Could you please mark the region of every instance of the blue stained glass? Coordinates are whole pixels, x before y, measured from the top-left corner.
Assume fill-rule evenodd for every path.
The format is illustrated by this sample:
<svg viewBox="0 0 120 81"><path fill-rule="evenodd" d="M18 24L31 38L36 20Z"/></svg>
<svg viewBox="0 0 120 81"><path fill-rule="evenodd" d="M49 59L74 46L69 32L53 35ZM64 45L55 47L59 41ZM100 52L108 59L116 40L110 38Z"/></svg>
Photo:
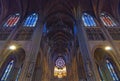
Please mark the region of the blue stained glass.
<svg viewBox="0 0 120 81"><path fill-rule="evenodd" d="M92 17L88 15L88 18L87 18L89 22L89 25L92 26L93 26L94 23L92 22L91 18Z"/></svg>
<svg viewBox="0 0 120 81"><path fill-rule="evenodd" d="M19 81L18 80L21 72L22 66L19 70L15 81Z"/></svg>
<svg viewBox="0 0 120 81"><path fill-rule="evenodd" d="M33 25L34 26L35 17L34 16L31 20L31 27Z"/></svg>
<svg viewBox="0 0 120 81"><path fill-rule="evenodd" d="M89 21L91 22L91 26L94 26L94 23L90 15L89 17Z"/></svg>
<svg viewBox="0 0 120 81"><path fill-rule="evenodd" d="M27 26L30 26L31 17L29 17L29 19L27 23Z"/></svg>
<svg viewBox="0 0 120 81"><path fill-rule="evenodd" d="M31 25L30 24L31 17L29 17L29 19L27 23L27 26Z"/></svg>
<svg viewBox="0 0 120 81"><path fill-rule="evenodd" d="M33 21L37 21L36 20L35 16L33 19L32 25L33 24L34 27L36 24L37 23Z"/></svg>
<svg viewBox="0 0 120 81"><path fill-rule="evenodd" d="M90 17L91 23L92 21L92 26L96 26L96 22L95 24L93 17Z"/></svg>
<svg viewBox="0 0 120 81"><path fill-rule="evenodd" d="M47 31L46 24L44 24L43 32L46 33Z"/></svg>
<svg viewBox="0 0 120 81"><path fill-rule="evenodd" d="M35 13L31 14L33 15L28 16L24 23L24 26L27 27L35 27L36 24L38 19L38 15Z"/></svg>
<svg viewBox="0 0 120 81"><path fill-rule="evenodd" d="M31 17L30 15L28 22L27 21L27 26L30 26Z"/></svg>
<svg viewBox="0 0 120 81"><path fill-rule="evenodd" d="M1 81L7 81L7 79L12 69L14 64L14 60L11 60L8 64L3 75L1 79Z"/></svg>
<svg viewBox="0 0 120 81"><path fill-rule="evenodd" d="M74 27L74 35L78 34L77 33L77 29L75 25Z"/></svg>
<svg viewBox="0 0 120 81"><path fill-rule="evenodd" d="M29 17L27 17L26 22L25 20L24 26L27 26L28 20L29 22Z"/></svg>
<svg viewBox="0 0 120 81"><path fill-rule="evenodd" d="M30 27L32 27L33 22L34 18L32 16L30 22Z"/></svg>
<svg viewBox="0 0 120 81"><path fill-rule="evenodd" d="M38 19L38 17L36 15L34 18L34 21L37 21ZM33 26L35 26L37 22L33 22Z"/></svg>
<svg viewBox="0 0 120 81"><path fill-rule="evenodd" d="M84 23L85 26L90 26L88 27L95 26L96 26L96 24L93 18L93 17L86 13L84 13L82 17L82 19Z"/></svg>
<svg viewBox="0 0 120 81"><path fill-rule="evenodd" d="M107 67L114 81L119 81L119 80L116 73L115 72L113 66L109 60L106 60L107 64Z"/></svg>
<svg viewBox="0 0 120 81"><path fill-rule="evenodd" d="M85 17L84 15L85 21L87 24L87 26L90 26L90 24L86 15Z"/></svg>
<svg viewBox="0 0 120 81"><path fill-rule="evenodd" d="M31 16L30 22L28 23L30 23L30 27L32 27L34 20L33 22L34 18L34 17Z"/></svg>
<svg viewBox="0 0 120 81"><path fill-rule="evenodd" d="M85 26L87 26L87 24L84 17L82 17L82 19L84 23Z"/></svg>
<svg viewBox="0 0 120 81"><path fill-rule="evenodd" d="M101 80L104 81L103 76L103 74L100 67L98 65L98 70L100 74Z"/></svg>

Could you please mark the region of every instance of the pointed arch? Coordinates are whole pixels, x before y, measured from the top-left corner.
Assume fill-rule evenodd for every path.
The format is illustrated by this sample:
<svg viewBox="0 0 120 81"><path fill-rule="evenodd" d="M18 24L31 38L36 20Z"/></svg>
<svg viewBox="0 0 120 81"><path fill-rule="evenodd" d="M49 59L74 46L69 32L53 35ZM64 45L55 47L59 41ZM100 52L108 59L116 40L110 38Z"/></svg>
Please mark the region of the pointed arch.
<svg viewBox="0 0 120 81"><path fill-rule="evenodd" d="M62 58L64 57L58 57L55 62L54 71L54 77L62 78L67 76L67 72L66 63L64 59Z"/></svg>
<svg viewBox="0 0 120 81"><path fill-rule="evenodd" d="M11 15L9 16L7 20L4 24L3 27L15 27L18 22L20 18L20 14L19 13L15 13L17 14Z"/></svg>
<svg viewBox="0 0 120 81"><path fill-rule="evenodd" d="M109 15L105 13L101 13L100 16L100 18L103 24L107 27L113 27L117 26L117 25L115 21L112 17L112 16Z"/></svg>
<svg viewBox="0 0 120 81"><path fill-rule="evenodd" d="M101 48L97 48L95 51L94 56L96 63L99 74L102 81L119 81L120 80L120 76L118 68L115 62L115 60L113 60L113 59L108 52L104 50Z"/></svg>
<svg viewBox="0 0 120 81"><path fill-rule="evenodd" d="M109 59L106 59L106 65L114 81L119 81L117 74L115 71L115 69L112 63Z"/></svg>
<svg viewBox="0 0 120 81"><path fill-rule="evenodd" d="M97 26L95 21L93 17L90 15L86 13L84 13L82 14L82 18L84 25L84 26L89 27L93 27Z"/></svg>
<svg viewBox="0 0 120 81"><path fill-rule="evenodd" d="M23 25L25 26L23 27L35 27L38 19L38 14L36 13L32 13L32 14L28 16L25 20Z"/></svg>
<svg viewBox="0 0 120 81"><path fill-rule="evenodd" d="M21 48L17 49L16 51L14 51L8 55L3 64L2 65L1 69L0 67L0 73L1 71L0 76L0 81L17 81L19 77L21 70L25 57L25 51Z"/></svg>
<svg viewBox="0 0 120 81"><path fill-rule="evenodd" d="M1 78L1 81L6 81L14 65L14 60L10 60L12 61L9 61L7 65L3 74Z"/></svg>

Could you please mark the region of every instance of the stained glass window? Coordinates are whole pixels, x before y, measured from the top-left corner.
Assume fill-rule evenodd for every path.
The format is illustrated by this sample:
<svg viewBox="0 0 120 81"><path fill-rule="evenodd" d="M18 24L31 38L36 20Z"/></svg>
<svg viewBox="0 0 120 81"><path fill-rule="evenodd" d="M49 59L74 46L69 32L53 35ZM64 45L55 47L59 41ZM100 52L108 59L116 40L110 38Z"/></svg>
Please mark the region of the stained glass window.
<svg viewBox="0 0 120 81"><path fill-rule="evenodd" d="M27 27L35 27L36 24L38 19L38 14L34 13L33 14L27 17L24 23L24 26Z"/></svg>
<svg viewBox="0 0 120 81"><path fill-rule="evenodd" d="M90 15L86 13L85 12L82 16L82 21L83 19L84 26L93 27L91 26L96 26L96 24L93 17Z"/></svg>
<svg viewBox="0 0 120 81"><path fill-rule="evenodd" d="M21 14L17 13L16 14L9 17L7 21L3 26L6 27L12 27L16 26L16 25L18 22L20 18L20 15Z"/></svg>
<svg viewBox="0 0 120 81"><path fill-rule="evenodd" d="M110 27L117 26L115 22L111 19L111 17L103 13L102 13L100 17L101 20L105 26Z"/></svg>
<svg viewBox="0 0 120 81"><path fill-rule="evenodd" d="M15 81L19 81L18 80L21 72L22 66L19 70Z"/></svg>
<svg viewBox="0 0 120 81"><path fill-rule="evenodd" d="M65 66L65 62L60 56L56 61L56 66L59 68L63 68Z"/></svg>
<svg viewBox="0 0 120 81"><path fill-rule="evenodd" d="M118 77L116 73L112 64L109 60L106 60L107 67L112 77L113 81L119 81Z"/></svg>
<svg viewBox="0 0 120 81"><path fill-rule="evenodd" d="M44 24L43 31L45 34L47 31L46 24Z"/></svg>
<svg viewBox="0 0 120 81"><path fill-rule="evenodd" d="M101 81L104 81L103 77L104 79L103 74L101 68L100 69L99 65L97 65L98 71L100 75Z"/></svg>
<svg viewBox="0 0 120 81"><path fill-rule="evenodd" d="M67 76L67 70L64 59L61 57L60 57L56 60L54 70L54 76L59 78L63 78L63 77Z"/></svg>
<svg viewBox="0 0 120 81"><path fill-rule="evenodd" d="M12 69L14 64L14 60L11 60L8 64L6 68L2 77L0 81L7 81L7 79Z"/></svg>

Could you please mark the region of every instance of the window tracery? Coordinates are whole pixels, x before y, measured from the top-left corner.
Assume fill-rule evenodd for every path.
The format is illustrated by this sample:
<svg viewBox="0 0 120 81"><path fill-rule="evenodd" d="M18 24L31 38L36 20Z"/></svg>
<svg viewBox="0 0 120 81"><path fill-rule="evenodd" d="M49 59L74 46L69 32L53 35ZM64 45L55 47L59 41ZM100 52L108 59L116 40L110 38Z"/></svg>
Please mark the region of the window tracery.
<svg viewBox="0 0 120 81"><path fill-rule="evenodd" d="M103 13L102 12L100 18L103 23L106 27L111 27L118 26L116 24L110 16Z"/></svg>
<svg viewBox="0 0 120 81"><path fill-rule="evenodd" d="M3 26L4 27L12 27L16 26L16 25L18 22L20 18L20 14L19 13L15 13L17 14L10 16Z"/></svg>
<svg viewBox="0 0 120 81"><path fill-rule="evenodd" d="M60 57L56 60L54 70L54 76L59 78L63 78L63 77L67 76L67 71L64 59Z"/></svg>
<svg viewBox="0 0 120 81"><path fill-rule="evenodd" d="M14 64L14 60L11 60L8 64L5 70L3 75L2 76L1 81L7 81L9 75L12 69Z"/></svg>
<svg viewBox="0 0 120 81"><path fill-rule="evenodd" d="M88 27L87 26L89 27L96 26L96 24L94 18L90 15L86 13L83 13L82 18L84 25L84 26Z"/></svg>
<svg viewBox="0 0 120 81"><path fill-rule="evenodd" d="M28 16L25 21L24 24L25 27L35 27L36 24L38 19L38 14L34 13L33 14Z"/></svg>
<svg viewBox="0 0 120 81"><path fill-rule="evenodd" d="M113 66L111 62L107 59L106 62L107 67L110 73L113 80L114 81L119 81L119 80Z"/></svg>

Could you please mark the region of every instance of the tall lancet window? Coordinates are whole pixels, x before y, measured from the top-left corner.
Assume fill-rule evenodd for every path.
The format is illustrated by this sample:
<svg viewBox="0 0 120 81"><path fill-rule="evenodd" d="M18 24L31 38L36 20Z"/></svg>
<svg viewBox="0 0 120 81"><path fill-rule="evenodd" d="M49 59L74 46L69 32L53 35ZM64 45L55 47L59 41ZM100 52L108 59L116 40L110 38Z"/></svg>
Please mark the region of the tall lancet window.
<svg viewBox="0 0 120 81"><path fill-rule="evenodd" d="M36 24L38 19L38 14L34 13L33 14L28 16L25 21L24 24L25 27L35 27Z"/></svg>
<svg viewBox="0 0 120 81"><path fill-rule="evenodd" d="M12 69L14 64L14 60L11 60L8 64L4 72L0 81L7 81L8 78Z"/></svg>
<svg viewBox="0 0 120 81"><path fill-rule="evenodd" d="M21 66L20 69L19 68L18 73L15 81L18 81L22 68Z"/></svg>
<svg viewBox="0 0 120 81"><path fill-rule="evenodd" d="M90 15L86 13L83 13L82 18L84 25L84 26L89 27L97 26L96 25L94 18Z"/></svg>
<svg viewBox="0 0 120 81"><path fill-rule="evenodd" d="M107 59L106 62L107 67L110 73L113 80L114 81L119 81L118 76L117 75L111 62Z"/></svg>
<svg viewBox="0 0 120 81"><path fill-rule="evenodd" d="M18 22L20 18L20 14L18 13L14 14L16 15L11 15L8 19L3 26L4 27L12 27L16 26L16 25Z"/></svg>
<svg viewBox="0 0 120 81"><path fill-rule="evenodd" d="M103 73L99 65L97 63L97 68L100 75L101 80L99 81L104 81Z"/></svg>
<svg viewBox="0 0 120 81"><path fill-rule="evenodd" d="M116 24L110 16L103 13L102 12L100 18L103 23L106 27L111 27L118 26Z"/></svg>
<svg viewBox="0 0 120 81"><path fill-rule="evenodd" d="M59 78L63 78L63 77L67 76L67 72L65 62L63 58L61 57L60 57L56 60L54 70L54 76Z"/></svg>

